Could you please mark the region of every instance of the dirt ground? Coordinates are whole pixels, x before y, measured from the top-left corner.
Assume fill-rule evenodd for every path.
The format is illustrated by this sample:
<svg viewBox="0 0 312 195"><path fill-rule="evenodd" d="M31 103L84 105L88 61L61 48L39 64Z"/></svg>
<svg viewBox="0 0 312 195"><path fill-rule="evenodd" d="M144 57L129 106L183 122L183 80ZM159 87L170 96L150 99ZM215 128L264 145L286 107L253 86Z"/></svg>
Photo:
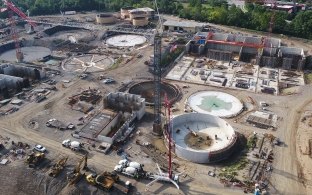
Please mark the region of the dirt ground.
<svg viewBox="0 0 312 195"><path fill-rule="evenodd" d="M73 168L81 157L81 155L61 147L61 141L70 137L70 131L61 131L45 127L45 122L50 118L56 118L68 122L75 121L85 114L70 109L67 103L70 96L74 94L81 88L96 87L100 89L103 95L115 91L124 82L153 78L144 62L153 54L153 47L148 47L139 52L145 53L142 58L134 58L129 62L120 64L112 70L93 72L87 80L82 80L72 73L66 73L62 76L68 78L72 81L64 87L57 85L58 91L49 95L47 100L40 103L31 102L25 105L17 112L0 118L0 136L5 137L10 137L10 140L27 142L32 146L38 143L42 144L48 149L47 160L44 166L34 169L27 168L22 160L15 160L6 165L0 165L0 190L10 195L46 194L50 195L59 194L105 194L105 192L89 185L83 180L74 186L66 187L67 183L65 176L66 170ZM312 107L306 107L312 100L312 90L311 86L300 87L295 95L283 96L274 96L243 91L227 89L184 83L167 81L178 86L189 85L188 89L182 89L183 97L175 106L181 110L173 113L175 115L183 113L184 103L188 96L199 90L218 90L234 95L247 104L250 96L256 103L249 110L256 110L259 102L264 100L270 105L269 110L279 115L278 127L275 131L256 128L244 122L249 113L245 112L235 118L225 120L238 131L246 135L250 135L254 132L261 134L268 132L281 139L284 144L274 149L275 158L269 194L298 195L311 194L311 159L306 153L307 136L311 136L307 127L299 123L302 113ZM122 181L130 180L134 186L132 194L203 194L212 195L243 194L242 189L235 187L224 187L217 178L209 177L207 173L221 167L217 165L205 165L190 163L175 157L174 161L180 164L179 172L184 172L180 184L181 189L179 191L170 184L156 183L147 189L146 184L151 181L138 181L121 176ZM152 143L154 138L151 134L152 126L152 116L148 113L137 126L137 130L142 132L141 136L137 135L124 147L131 156L131 160L143 163L147 171L156 171L155 164L150 158L143 154L135 143L136 138ZM97 152L91 147L88 151L89 155L88 164L89 169L98 172L106 170L111 171L121 158L114 151L107 155ZM61 155L69 155L69 160L67 169L55 180L47 176L48 167ZM96 79L100 74L113 78L118 82L113 85L105 85ZM37 121L39 125L36 129L30 128L29 123L32 119ZM108 194L120 194L116 190ZM312 48L312 46L306 45L307 49ZM100 108L99 104L96 109Z"/></svg>

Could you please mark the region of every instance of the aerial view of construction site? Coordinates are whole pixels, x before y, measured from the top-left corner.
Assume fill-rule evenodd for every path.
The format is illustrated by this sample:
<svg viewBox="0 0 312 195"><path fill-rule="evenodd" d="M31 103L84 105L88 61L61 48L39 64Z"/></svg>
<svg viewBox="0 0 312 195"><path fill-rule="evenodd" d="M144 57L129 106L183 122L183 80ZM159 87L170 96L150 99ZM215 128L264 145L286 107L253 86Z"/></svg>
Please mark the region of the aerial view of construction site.
<svg viewBox="0 0 312 195"><path fill-rule="evenodd" d="M120 1L84 0L34 1L2 0L0 6L0 186L2 195L45 195L150 194L208 195L265 194L298 195L312 194L312 10L312 4L293 1L259 0L183 1L153 0Z"/></svg>

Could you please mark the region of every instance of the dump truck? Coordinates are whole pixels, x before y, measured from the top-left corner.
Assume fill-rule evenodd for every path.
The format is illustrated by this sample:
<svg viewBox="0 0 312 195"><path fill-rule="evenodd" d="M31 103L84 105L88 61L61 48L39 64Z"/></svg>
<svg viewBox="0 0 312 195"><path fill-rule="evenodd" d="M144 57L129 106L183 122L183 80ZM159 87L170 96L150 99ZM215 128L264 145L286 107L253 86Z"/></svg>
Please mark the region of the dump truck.
<svg viewBox="0 0 312 195"><path fill-rule="evenodd" d="M85 155L79 162L76 166L74 170L70 172L67 173L67 178L69 186L70 185L72 185L76 183L81 179L84 174L81 173L82 170L87 168L87 155Z"/></svg>
<svg viewBox="0 0 312 195"><path fill-rule="evenodd" d="M26 158L25 162L30 166L28 167L33 168L40 164L44 159L45 156L44 153L38 152L34 152L30 154L29 154Z"/></svg>
<svg viewBox="0 0 312 195"><path fill-rule="evenodd" d="M68 157L64 157L62 158L55 164L50 168L48 175L52 177L55 177L63 170L66 163L68 159Z"/></svg>
<svg viewBox="0 0 312 195"><path fill-rule="evenodd" d="M126 184L126 188L122 185L117 183L119 181L119 177L117 174L108 172L107 173L106 171L99 175L95 174L91 174L87 176L86 177L87 182L104 190L107 191L111 190L113 187L117 189L121 192L125 194L127 194L131 185L132 184L128 181L124 184Z"/></svg>

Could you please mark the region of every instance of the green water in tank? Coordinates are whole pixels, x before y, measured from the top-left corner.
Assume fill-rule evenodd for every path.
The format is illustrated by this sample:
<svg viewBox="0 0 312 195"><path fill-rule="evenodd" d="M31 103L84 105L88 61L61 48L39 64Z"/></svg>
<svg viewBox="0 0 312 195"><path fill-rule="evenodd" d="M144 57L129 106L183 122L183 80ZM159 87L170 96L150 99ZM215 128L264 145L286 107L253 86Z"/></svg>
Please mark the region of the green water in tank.
<svg viewBox="0 0 312 195"><path fill-rule="evenodd" d="M201 100L201 103L197 106L200 108L209 112L213 111L214 110L223 110L221 109L230 110L232 107L232 103L228 102L225 102L225 101L218 98L216 97L218 96L203 96Z"/></svg>

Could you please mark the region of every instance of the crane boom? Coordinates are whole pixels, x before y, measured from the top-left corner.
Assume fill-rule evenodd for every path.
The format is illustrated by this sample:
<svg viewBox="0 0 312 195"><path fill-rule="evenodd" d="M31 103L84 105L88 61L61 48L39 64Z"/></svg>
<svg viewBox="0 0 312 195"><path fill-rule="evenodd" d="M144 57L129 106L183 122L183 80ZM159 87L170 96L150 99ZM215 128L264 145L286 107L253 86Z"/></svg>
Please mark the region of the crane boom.
<svg viewBox="0 0 312 195"><path fill-rule="evenodd" d="M10 1L8 0L3 0L4 5L6 5L8 9L13 11L14 12L26 21L33 27L34 27L38 26L30 19L19 9Z"/></svg>

